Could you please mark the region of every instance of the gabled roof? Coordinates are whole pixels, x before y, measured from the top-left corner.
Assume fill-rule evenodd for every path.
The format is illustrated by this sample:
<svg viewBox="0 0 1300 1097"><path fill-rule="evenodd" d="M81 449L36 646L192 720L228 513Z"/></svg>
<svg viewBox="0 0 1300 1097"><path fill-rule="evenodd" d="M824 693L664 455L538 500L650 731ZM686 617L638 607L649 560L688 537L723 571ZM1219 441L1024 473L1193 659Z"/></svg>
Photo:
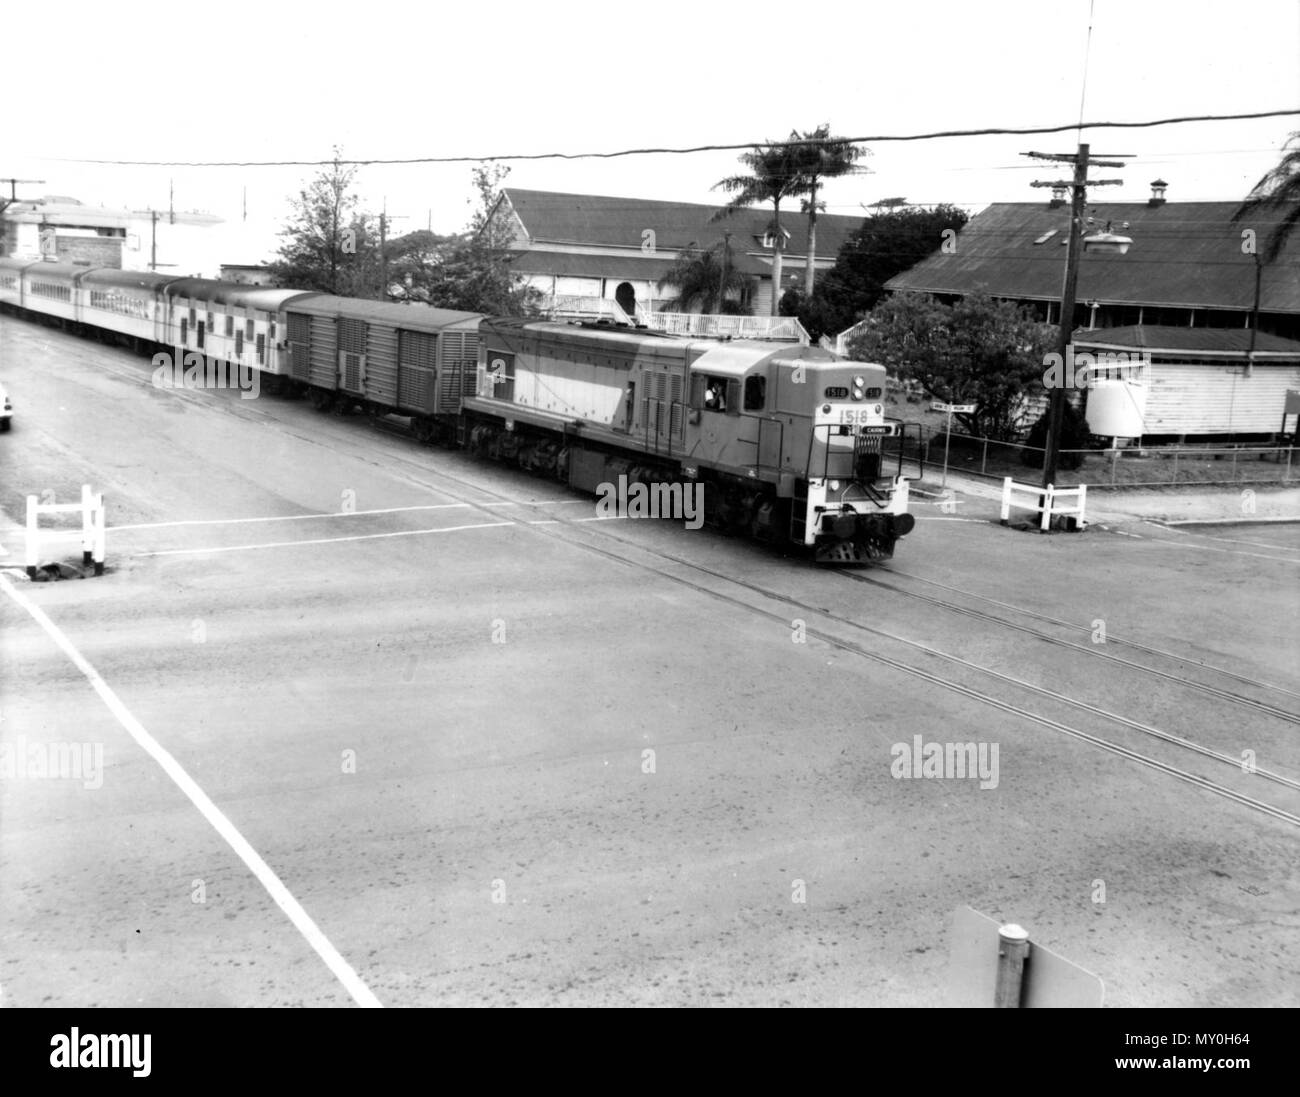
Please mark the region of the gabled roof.
<svg viewBox="0 0 1300 1097"><path fill-rule="evenodd" d="M646 230L654 232L653 245L657 254L672 257L690 245L705 248L721 240L728 230L736 252L765 252L759 241L774 218L770 205L742 209L714 223L709 221L723 206L606 196L588 195L506 188L502 197L518 217L532 245L569 244L640 249L650 241ZM817 221L817 253L820 258L834 259L845 240L862 225L865 216L820 214ZM791 235L785 249L786 255L805 256L807 251L807 216L800 211L798 199L789 199L781 211L781 225Z"/></svg>
<svg viewBox="0 0 1300 1097"><path fill-rule="evenodd" d="M511 252L511 270L515 273L591 277L632 278L658 280L673 267L678 254L677 250L657 249L653 257L641 254L584 254L548 251L540 249ZM772 266L732 246L732 267L743 274L770 275Z"/></svg>
<svg viewBox="0 0 1300 1097"><path fill-rule="evenodd" d="M1126 255L1081 254L1077 298L1078 302L1250 310L1254 302L1255 257L1243 252L1243 230L1255 229L1257 250L1280 216L1276 211L1237 222L1230 221L1237 202L1167 203L1102 203L1086 206L1095 231L1105 230L1107 220L1134 242ZM960 233L950 254L937 252L885 284L887 289L963 295L982 289L993 296L1027 300L1058 301L1061 295L1070 207L1048 208L1046 203L995 203L972 219ZM1277 261L1263 268L1260 311L1300 313L1300 234L1295 232Z"/></svg>

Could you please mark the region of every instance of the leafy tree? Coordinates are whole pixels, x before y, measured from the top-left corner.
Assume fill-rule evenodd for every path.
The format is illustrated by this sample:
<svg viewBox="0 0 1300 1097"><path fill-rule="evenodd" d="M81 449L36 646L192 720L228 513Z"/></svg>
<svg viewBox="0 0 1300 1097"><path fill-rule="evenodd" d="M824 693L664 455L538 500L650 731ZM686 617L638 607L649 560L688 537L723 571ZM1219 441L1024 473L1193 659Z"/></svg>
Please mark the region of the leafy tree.
<svg viewBox="0 0 1300 1097"><path fill-rule="evenodd" d="M976 412L956 417L970 434L1005 440L1015 436L1018 399L1028 391L1041 390L1044 355L1052 344L1055 327L1036 322L1028 308L980 294L969 295L949 306L926 294L904 293L890 296L867 315L865 328L850 340L848 349L851 359L882 363L898 381L916 381L929 396L947 403L975 403Z"/></svg>
<svg viewBox="0 0 1300 1097"><path fill-rule="evenodd" d="M334 147L332 165L322 169L290 203L292 211L282 231L278 258L268 265L277 285L349 296L372 296L378 280L378 232L375 217L358 210L358 197L352 188L358 168L342 164L342 148Z"/></svg>
<svg viewBox="0 0 1300 1097"><path fill-rule="evenodd" d="M805 134L792 131L790 140L817 143L794 146L799 170L803 178L804 189L809 196L802 201L802 208L808 215L808 240L804 292L805 298L811 298L814 292L815 278L816 236L817 214L826 204L818 201L817 195L822 179L842 176L852 172L857 161L870 152L844 139L830 137L830 125L826 123Z"/></svg>
<svg viewBox="0 0 1300 1097"><path fill-rule="evenodd" d="M405 298L434 306L497 315L529 315L535 312L541 293L527 286L510 270L510 231L491 216L500 196L501 184L510 169L500 165L481 163L473 171L473 183L478 200L465 233L445 237L422 232L403 238L407 248L394 268Z"/></svg>
<svg viewBox="0 0 1300 1097"><path fill-rule="evenodd" d="M749 281L736 267L729 239L723 239L703 251L692 246L682 250L669 270L659 281L659 287L672 286L677 290L677 296L664 303L664 308L670 311L691 311L698 305L702 313L725 312L733 303L726 298L729 291L736 291L743 298Z"/></svg>
<svg viewBox="0 0 1300 1097"><path fill-rule="evenodd" d="M774 211L773 225L775 240L773 267L773 287L771 315L778 313L785 241L780 221L781 201L805 193L807 181L801 169L797 146L776 143L765 146L757 146L738 157L749 170L749 174L727 177L715 184L714 189L721 189L734 197L710 220L717 221L733 214L736 210L757 204L771 203Z"/></svg>
<svg viewBox="0 0 1300 1097"><path fill-rule="evenodd" d="M860 228L842 246L834 268L821 278L813 295L802 300L797 315L814 339L823 334L834 335L848 328L885 295L884 285L890 278L911 268L943 244L945 230L961 231L969 216L962 210L946 203L933 208L891 208L866 218Z"/></svg>
<svg viewBox="0 0 1300 1097"><path fill-rule="evenodd" d="M1256 212L1278 212L1282 217L1266 238L1261 257L1262 262L1271 263L1277 260L1287 240L1300 222L1300 131L1292 133L1284 146L1282 160L1259 180L1233 215L1233 220L1240 220Z"/></svg>

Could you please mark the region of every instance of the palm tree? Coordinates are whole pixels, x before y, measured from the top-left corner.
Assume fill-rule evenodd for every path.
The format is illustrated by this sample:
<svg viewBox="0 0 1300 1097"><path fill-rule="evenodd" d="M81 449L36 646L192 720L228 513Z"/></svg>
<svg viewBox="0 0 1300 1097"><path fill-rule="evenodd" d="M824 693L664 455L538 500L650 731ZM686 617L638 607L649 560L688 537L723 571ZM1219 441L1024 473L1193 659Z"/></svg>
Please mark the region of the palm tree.
<svg viewBox="0 0 1300 1097"><path fill-rule="evenodd" d="M774 210L774 233L773 290L770 315L778 315L781 292L782 260L784 248L784 235L780 222L780 206L783 199L804 193L808 182L799 165L799 146L778 143L755 147L739 156L740 161L750 169L750 174L727 177L714 186L735 197L710 220L716 221L731 215L739 209L753 205L770 202Z"/></svg>
<svg viewBox="0 0 1300 1097"><path fill-rule="evenodd" d="M1238 221L1257 211L1277 210L1282 216L1267 237L1261 257L1263 263L1272 263L1278 258L1287 240L1300 222L1300 130L1291 134L1283 148L1283 155L1279 163L1258 181L1233 215L1233 220Z"/></svg>
<svg viewBox="0 0 1300 1097"><path fill-rule="evenodd" d="M722 312L728 290L739 290L743 295L747 282L746 277L736 269L729 239L717 243L702 251L691 245L681 251L670 269L658 282L659 287L672 286L677 289L677 296L666 303L673 311L689 311L698 303L703 313Z"/></svg>
<svg viewBox="0 0 1300 1097"><path fill-rule="evenodd" d="M852 172L857 161L870 152L844 139L832 138L828 122L803 135L792 130L790 141L807 143L795 146L800 167L805 179L805 189L809 197L803 201L802 208L808 215L809 226L805 280L805 297L810 300L814 290L816 247L816 224L819 208L824 208L824 203L818 203L817 194L821 179L842 176Z"/></svg>

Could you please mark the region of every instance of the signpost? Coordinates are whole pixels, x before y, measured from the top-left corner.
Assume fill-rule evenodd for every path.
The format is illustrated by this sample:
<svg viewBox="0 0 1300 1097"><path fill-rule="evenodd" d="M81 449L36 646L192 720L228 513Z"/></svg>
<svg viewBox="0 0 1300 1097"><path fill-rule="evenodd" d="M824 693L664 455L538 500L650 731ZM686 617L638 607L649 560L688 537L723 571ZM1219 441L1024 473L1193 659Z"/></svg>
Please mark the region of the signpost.
<svg viewBox="0 0 1300 1097"><path fill-rule="evenodd" d="M970 414L976 411L976 404L949 404L935 401L931 403L932 410L946 412L948 417L945 438L945 455L941 485L941 489L946 488L946 476L948 468L948 460L953 413Z"/></svg>

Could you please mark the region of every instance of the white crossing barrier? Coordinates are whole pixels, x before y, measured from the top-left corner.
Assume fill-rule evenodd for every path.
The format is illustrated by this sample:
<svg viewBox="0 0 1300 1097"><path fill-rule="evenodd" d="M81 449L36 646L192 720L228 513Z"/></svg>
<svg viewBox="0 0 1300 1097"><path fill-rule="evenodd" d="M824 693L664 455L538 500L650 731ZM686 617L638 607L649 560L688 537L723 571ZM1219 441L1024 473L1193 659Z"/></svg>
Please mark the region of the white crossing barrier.
<svg viewBox="0 0 1300 1097"><path fill-rule="evenodd" d="M34 494L27 495L26 532L26 570L29 577L34 578L38 567L41 539L78 537L81 541L83 566L94 562L94 572L97 577L103 574L106 544L105 508L103 493L93 494L89 485L83 485L80 503L42 504ZM39 522L41 515L80 512L82 520L81 529L40 529Z"/></svg>
<svg viewBox="0 0 1300 1097"><path fill-rule="evenodd" d="M1046 487L1018 483L1008 476L1003 485L1001 516L1001 525L1007 525L1012 506L1041 511L1040 532L1047 532L1051 527L1051 520L1057 516L1074 516L1075 528L1079 530L1086 528L1085 512L1087 486L1083 485L1073 488L1055 488L1053 484ZM1032 496L1032 501L1021 503L1014 502L1014 493L1020 493ZM1075 500L1073 504L1059 503L1058 499L1071 497Z"/></svg>

